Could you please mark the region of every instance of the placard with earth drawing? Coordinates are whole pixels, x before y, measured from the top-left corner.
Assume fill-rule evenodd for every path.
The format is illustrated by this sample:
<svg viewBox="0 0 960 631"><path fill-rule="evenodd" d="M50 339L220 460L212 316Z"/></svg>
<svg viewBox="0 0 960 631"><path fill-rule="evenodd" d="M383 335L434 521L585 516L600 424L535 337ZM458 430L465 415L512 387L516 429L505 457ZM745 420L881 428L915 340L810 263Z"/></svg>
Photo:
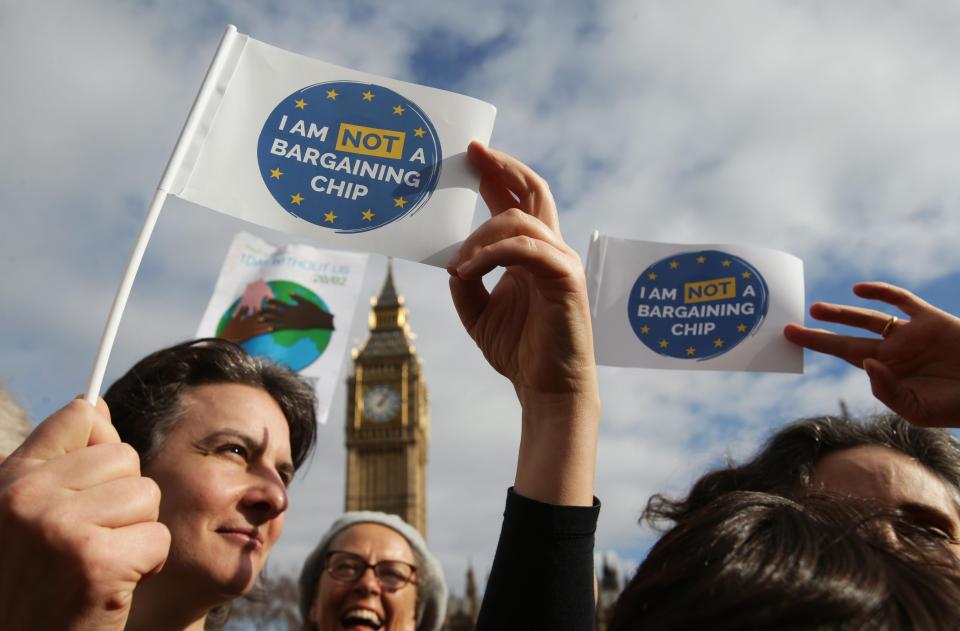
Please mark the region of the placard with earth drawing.
<svg viewBox="0 0 960 631"><path fill-rule="evenodd" d="M221 337L236 342L249 352L289 367L314 385L318 398L318 421L325 422L335 386L339 382L352 320L366 268L367 255L323 250L300 244L277 246L250 234L242 232L236 235L227 254L213 294L198 329L197 337Z"/></svg>

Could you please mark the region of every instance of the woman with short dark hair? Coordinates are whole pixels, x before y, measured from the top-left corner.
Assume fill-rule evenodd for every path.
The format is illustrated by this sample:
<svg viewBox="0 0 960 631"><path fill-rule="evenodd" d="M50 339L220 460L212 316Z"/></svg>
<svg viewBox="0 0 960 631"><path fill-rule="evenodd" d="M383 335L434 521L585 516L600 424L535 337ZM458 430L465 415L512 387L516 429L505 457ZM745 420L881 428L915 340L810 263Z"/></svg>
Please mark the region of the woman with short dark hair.
<svg viewBox="0 0 960 631"><path fill-rule="evenodd" d="M39 426L0 467L0 531L5 537L0 553L0 628L162 629L202 629L231 599L250 590L283 526L288 484L316 441L314 392L291 371L252 357L231 342L213 339L183 343L157 352L141 360L113 385L95 408L81 399L70 403Z"/></svg>
<svg viewBox="0 0 960 631"><path fill-rule="evenodd" d="M161 572L135 590L127 629L190 628L224 618L228 601L251 590L272 546L281 535L287 502L286 488L312 449L316 436L315 399L312 389L289 369L253 356L231 342L216 338L178 344L145 357L109 388L104 397L121 440L133 446L140 456L142 473L157 482L162 493L158 520L170 529L171 550Z"/></svg>

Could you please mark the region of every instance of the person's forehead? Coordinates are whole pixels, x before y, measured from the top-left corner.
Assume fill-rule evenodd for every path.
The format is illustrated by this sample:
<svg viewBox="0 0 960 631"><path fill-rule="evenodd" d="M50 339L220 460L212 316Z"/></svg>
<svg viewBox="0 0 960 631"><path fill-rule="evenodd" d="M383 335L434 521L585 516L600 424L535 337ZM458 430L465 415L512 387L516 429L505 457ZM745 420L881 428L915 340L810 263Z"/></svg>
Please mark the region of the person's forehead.
<svg viewBox="0 0 960 631"><path fill-rule="evenodd" d="M331 542L329 549L347 551L355 553L365 557L372 561L383 560L398 560L414 563L414 557L411 547L404 537L394 530L386 526L375 523L358 523L347 528L337 534Z"/></svg>
<svg viewBox="0 0 960 631"><path fill-rule="evenodd" d="M258 442L267 437L288 457L290 452L289 427L282 410L269 393L262 389L242 384L228 383L217 383L187 387L180 396L181 416L171 432L182 433L187 439L195 440L217 431L232 430L246 435Z"/></svg>
<svg viewBox="0 0 960 631"><path fill-rule="evenodd" d="M874 445L866 445L832 452L821 459L815 467L814 482L827 490L872 498L895 504L914 502L928 503L956 513L955 503L946 485L936 474L923 464L901 452L885 447Z"/></svg>

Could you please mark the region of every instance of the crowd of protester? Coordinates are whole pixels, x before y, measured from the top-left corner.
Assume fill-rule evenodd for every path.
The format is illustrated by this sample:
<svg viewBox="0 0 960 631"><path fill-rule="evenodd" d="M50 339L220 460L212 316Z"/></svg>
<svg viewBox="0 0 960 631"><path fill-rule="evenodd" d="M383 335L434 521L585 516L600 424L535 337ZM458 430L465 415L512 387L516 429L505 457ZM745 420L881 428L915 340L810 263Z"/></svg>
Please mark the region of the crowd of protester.
<svg viewBox="0 0 960 631"><path fill-rule="evenodd" d="M752 460L706 473L683 498L652 497L644 517L665 531L625 588L614 610L611 629L746 628L953 628L960 614L960 445L943 427L960 427L960 321L903 289L875 282L855 286L857 295L894 305L909 317L900 320L870 309L819 303L810 308L813 318L865 329L866 337L845 336L789 324L783 335L800 346L837 356L865 370L875 396L896 414L859 421L827 417L799 420L776 433ZM252 357L226 340L199 340L164 349L140 361L93 406L78 398L43 421L0 466L0 627L7 629L200 629L223 620L232 599L250 590L282 530L289 484L316 441L312 390L288 370ZM522 409L516 479L507 494L501 534L477 623L477 629L593 629L595 618L593 546L600 504L593 492L601 407L585 281L580 258L563 240L550 188L534 171L505 154L474 143L467 149L492 216L465 241L449 269L451 296L461 321L492 367L512 382ZM376 513L349 513L337 519L305 561L299 584L304 629L440 629L447 595L441 568L417 532L398 518ZM507 270L488 291L482 277L500 266Z"/></svg>

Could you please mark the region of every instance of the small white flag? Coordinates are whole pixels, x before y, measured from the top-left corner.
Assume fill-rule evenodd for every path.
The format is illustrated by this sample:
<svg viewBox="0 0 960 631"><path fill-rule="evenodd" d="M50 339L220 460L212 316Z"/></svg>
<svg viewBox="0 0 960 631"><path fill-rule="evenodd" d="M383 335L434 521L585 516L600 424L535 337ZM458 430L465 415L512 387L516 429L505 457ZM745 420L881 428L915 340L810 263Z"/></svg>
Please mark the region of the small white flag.
<svg viewBox="0 0 960 631"><path fill-rule="evenodd" d="M304 245L276 246L250 234L240 232L234 239L228 252L213 294L198 329L197 337L221 337L235 341L253 355L264 357L293 369L314 386L318 397L317 417L320 422L326 421L335 386L339 383L351 324L365 273L367 255L323 250Z"/></svg>
<svg viewBox="0 0 960 631"><path fill-rule="evenodd" d="M496 111L492 105L473 98L339 67L262 43L229 27L206 82L215 85L193 109L197 122L179 144L184 146L162 188L184 199L263 226L301 236L340 249L375 252L440 266L446 265L470 230L480 181L468 165L465 150L471 140L489 141Z"/></svg>
<svg viewBox="0 0 960 631"><path fill-rule="evenodd" d="M803 372L803 352L784 338L781 331L788 322L803 322L804 293L802 260L786 253L762 247L738 245L684 245L626 240L594 235L590 246L586 271L591 306L597 363L602 365L695 370L732 370L786 372Z"/></svg>
<svg viewBox="0 0 960 631"><path fill-rule="evenodd" d="M231 25L226 29L152 199L104 327L85 396L91 404L96 401L124 309L138 269L168 193L265 227L304 237L336 249L375 252L442 267L449 263L470 231L480 181L466 159L466 148L471 140L489 142L496 108L474 98L338 67L271 46L241 34Z"/></svg>

